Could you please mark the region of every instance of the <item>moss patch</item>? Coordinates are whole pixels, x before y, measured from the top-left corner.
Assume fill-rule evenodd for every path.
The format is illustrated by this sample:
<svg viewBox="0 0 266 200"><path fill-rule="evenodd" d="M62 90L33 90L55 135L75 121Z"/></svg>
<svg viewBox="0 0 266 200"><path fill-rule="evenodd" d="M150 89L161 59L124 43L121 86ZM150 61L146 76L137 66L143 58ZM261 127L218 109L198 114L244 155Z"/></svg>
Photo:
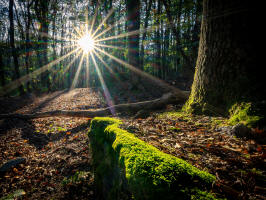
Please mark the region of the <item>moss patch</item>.
<svg viewBox="0 0 266 200"><path fill-rule="evenodd" d="M231 108L229 112L230 112L229 124L231 125L235 125L236 124L241 123L249 127L253 127L257 125L258 123L262 118L262 116L258 116L256 111L253 107L251 103L241 102L243 103L238 104L234 104Z"/></svg>
<svg viewBox="0 0 266 200"><path fill-rule="evenodd" d="M202 196L202 199L216 199L208 191L215 180L215 177L207 172L199 170L183 160L162 152L156 148L135 137L133 134L119 128L121 121L111 118L97 118L92 119L89 133L92 149L96 186L103 198L110 199L125 199L124 194L132 195L134 199L198 199L197 196Z"/></svg>
<svg viewBox="0 0 266 200"><path fill-rule="evenodd" d="M178 111L173 111L165 112L158 114L157 118L158 117L160 119L166 119L164 118L171 119L178 119L182 118L183 120L190 121L192 119L193 115L189 113L185 112L181 110L176 110Z"/></svg>

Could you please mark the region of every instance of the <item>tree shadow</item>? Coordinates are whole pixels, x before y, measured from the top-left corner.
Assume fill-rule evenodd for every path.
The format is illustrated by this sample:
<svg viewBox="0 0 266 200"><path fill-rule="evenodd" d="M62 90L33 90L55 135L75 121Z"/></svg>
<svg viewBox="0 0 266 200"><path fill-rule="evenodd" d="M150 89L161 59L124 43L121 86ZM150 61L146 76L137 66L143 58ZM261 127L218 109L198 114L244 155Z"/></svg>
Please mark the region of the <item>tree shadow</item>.
<svg viewBox="0 0 266 200"><path fill-rule="evenodd" d="M76 127L69 129L68 130L55 133L51 133L49 135L48 133L49 141L54 142L59 140L63 138L69 138L69 137L74 135L81 131L82 131L88 128L89 124L88 123L84 123Z"/></svg>
<svg viewBox="0 0 266 200"><path fill-rule="evenodd" d="M50 97L46 99L42 102L38 106L31 110L31 113L34 113L42 109L46 106L49 105L47 104L57 98L63 94L67 93L69 91L66 89L64 90L59 92L51 97Z"/></svg>
<svg viewBox="0 0 266 200"><path fill-rule="evenodd" d="M28 94L26 94L22 96L10 97L3 97L5 98L0 97L0 113L2 114L11 113L16 111L33 102L35 98L34 95Z"/></svg>

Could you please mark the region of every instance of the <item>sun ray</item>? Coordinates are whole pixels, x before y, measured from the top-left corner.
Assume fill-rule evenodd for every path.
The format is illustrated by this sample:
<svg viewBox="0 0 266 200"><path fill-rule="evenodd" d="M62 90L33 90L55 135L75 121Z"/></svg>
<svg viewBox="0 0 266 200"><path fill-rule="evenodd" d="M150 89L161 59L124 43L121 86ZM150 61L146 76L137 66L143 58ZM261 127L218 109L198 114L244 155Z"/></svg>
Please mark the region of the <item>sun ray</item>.
<svg viewBox="0 0 266 200"><path fill-rule="evenodd" d="M105 47L114 49L127 50L130 48L118 47L120 46L107 45L103 44L95 43L95 46L98 46Z"/></svg>
<svg viewBox="0 0 266 200"><path fill-rule="evenodd" d="M98 25L97 29L93 32L91 36L94 37L94 35L98 32L101 27L106 21L106 19L107 21L109 17L113 14L114 10L113 8L112 8L107 15L102 21L100 24L101 25Z"/></svg>
<svg viewBox="0 0 266 200"><path fill-rule="evenodd" d="M109 108L113 116L114 114L115 116L115 111L113 106L113 102L109 91L102 76L101 71L99 69L98 65L92 52L90 52L91 57L96 69L97 74L100 80L100 81L104 94L106 100Z"/></svg>
<svg viewBox="0 0 266 200"><path fill-rule="evenodd" d="M80 55L82 52L81 48L74 57L63 70L62 75L64 75L69 69ZM56 82L58 80L59 76L56 78ZM55 73L56 73L59 71L57 70Z"/></svg>
<svg viewBox="0 0 266 200"><path fill-rule="evenodd" d="M99 55L94 49L93 52L103 64L114 77L116 80L120 82L120 80L116 75L112 69L112 68L108 66L108 65L103 59L101 56L102 55Z"/></svg>
<svg viewBox="0 0 266 200"><path fill-rule="evenodd" d="M79 75L81 70L81 66L82 66L85 54L83 51L82 57L81 57L79 65L77 70L72 84L70 90L73 90L75 87L77 83Z"/></svg>
<svg viewBox="0 0 266 200"><path fill-rule="evenodd" d="M82 38L82 35L81 30L79 30L74 26L72 24L72 26L80 38L81 36Z"/></svg>
<svg viewBox="0 0 266 200"><path fill-rule="evenodd" d="M89 65L90 67L89 62L89 54L87 54L86 57L86 86L88 89L89 85Z"/></svg>
<svg viewBox="0 0 266 200"><path fill-rule="evenodd" d="M95 49L104 54L108 56L112 59L124 66L126 67L133 72L145 78L147 78L155 82L160 86L165 87L163 88L168 88L174 91L177 91L178 89L159 79L145 72L122 60L112 55L101 49L97 47L95 47Z"/></svg>
<svg viewBox="0 0 266 200"><path fill-rule="evenodd" d="M98 12L99 4L98 0L97 2L96 9L94 10L96 10L93 17L93 21L92 21L89 33L91 35L93 29L96 19Z"/></svg>
<svg viewBox="0 0 266 200"><path fill-rule="evenodd" d="M4 86L0 92L1 95L7 94L9 92L15 89L21 85L26 83L33 78L33 77L38 75L42 73L50 68L54 65L58 63L66 58L72 54L79 50L79 48L77 48L75 49L63 56L45 65L31 73L21 77L19 79L15 80L8 84Z"/></svg>
<svg viewBox="0 0 266 200"><path fill-rule="evenodd" d="M94 36L94 40L96 40L96 39L104 34L113 28L118 24L123 21L125 21L123 18L121 19L117 22L113 24L104 30L100 33L98 35Z"/></svg>
<svg viewBox="0 0 266 200"><path fill-rule="evenodd" d="M153 26L145 29L137 30L125 33L122 33L122 34L109 37L96 40L95 41L95 42L99 42L108 40L121 38L130 36L140 34L145 32L149 32L154 30L156 27L157 26ZM96 39L95 37L94 39Z"/></svg>

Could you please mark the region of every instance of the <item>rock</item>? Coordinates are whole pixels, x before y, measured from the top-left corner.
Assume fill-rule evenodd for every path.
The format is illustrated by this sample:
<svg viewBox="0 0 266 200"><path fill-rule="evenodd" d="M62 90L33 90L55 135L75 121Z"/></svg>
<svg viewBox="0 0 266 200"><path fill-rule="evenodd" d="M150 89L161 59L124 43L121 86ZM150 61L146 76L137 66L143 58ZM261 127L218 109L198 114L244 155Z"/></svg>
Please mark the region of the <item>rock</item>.
<svg viewBox="0 0 266 200"><path fill-rule="evenodd" d="M222 126L224 127L219 127L214 130L220 132L224 133L231 134L232 128L234 127L230 126Z"/></svg>
<svg viewBox="0 0 266 200"><path fill-rule="evenodd" d="M20 157L18 157L18 158L10 160L3 164L0 168L0 173L2 173L6 172L10 169L17 166L18 165L26 162L26 158Z"/></svg>
<svg viewBox="0 0 266 200"><path fill-rule="evenodd" d="M251 129L242 124L238 124L234 126L233 127L231 131L231 133L235 135L236 137L240 137L242 138L244 137L249 138L251 135Z"/></svg>

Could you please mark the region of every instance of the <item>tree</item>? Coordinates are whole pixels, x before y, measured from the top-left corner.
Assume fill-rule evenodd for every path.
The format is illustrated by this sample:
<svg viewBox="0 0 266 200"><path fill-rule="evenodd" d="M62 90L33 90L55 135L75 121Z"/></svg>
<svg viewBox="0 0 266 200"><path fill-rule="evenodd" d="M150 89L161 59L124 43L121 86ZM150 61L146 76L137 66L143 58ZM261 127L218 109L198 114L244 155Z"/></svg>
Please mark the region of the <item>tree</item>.
<svg viewBox="0 0 266 200"><path fill-rule="evenodd" d="M13 12L14 0L9 0L9 17L10 27L9 31L10 41L10 45L12 53L12 55L14 63L15 70L13 78L13 80L19 79L20 77L19 64L18 57L15 45L14 27L14 16ZM19 87L19 91L21 95L22 93L23 95L24 91L22 84Z"/></svg>
<svg viewBox="0 0 266 200"><path fill-rule="evenodd" d="M140 26L140 0L128 0L127 2L126 0L127 16L127 31L129 32L139 30ZM128 36L128 46L129 50L128 57L128 63L138 68L139 68L139 34L134 34L136 35L132 35Z"/></svg>
<svg viewBox="0 0 266 200"><path fill-rule="evenodd" d="M260 19L259 12L259 4L251 3L247 0L240 0L232 1L228 0L222 1L208 0L204 0L203 5L203 15L201 28L200 43L194 79L190 96L187 104L186 109L193 112L227 114L232 105L243 102L251 102L255 104L265 99L265 87L264 74L258 62L261 57L259 56L260 50L258 47L260 43L258 33L256 30L257 24Z"/></svg>
<svg viewBox="0 0 266 200"><path fill-rule="evenodd" d="M49 19L48 15L49 13L49 4L51 3L50 0L45 1L39 0L35 0L35 12L38 20L40 24L39 33L39 45L38 45L42 52L42 55L44 56L39 55L39 62L40 66L44 65L48 63L48 42L49 22L50 22ZM45 71L45 72L41 74L41 82L45 88L46 85L49 91L51 90L50 74L48 70Z"/></svg>

